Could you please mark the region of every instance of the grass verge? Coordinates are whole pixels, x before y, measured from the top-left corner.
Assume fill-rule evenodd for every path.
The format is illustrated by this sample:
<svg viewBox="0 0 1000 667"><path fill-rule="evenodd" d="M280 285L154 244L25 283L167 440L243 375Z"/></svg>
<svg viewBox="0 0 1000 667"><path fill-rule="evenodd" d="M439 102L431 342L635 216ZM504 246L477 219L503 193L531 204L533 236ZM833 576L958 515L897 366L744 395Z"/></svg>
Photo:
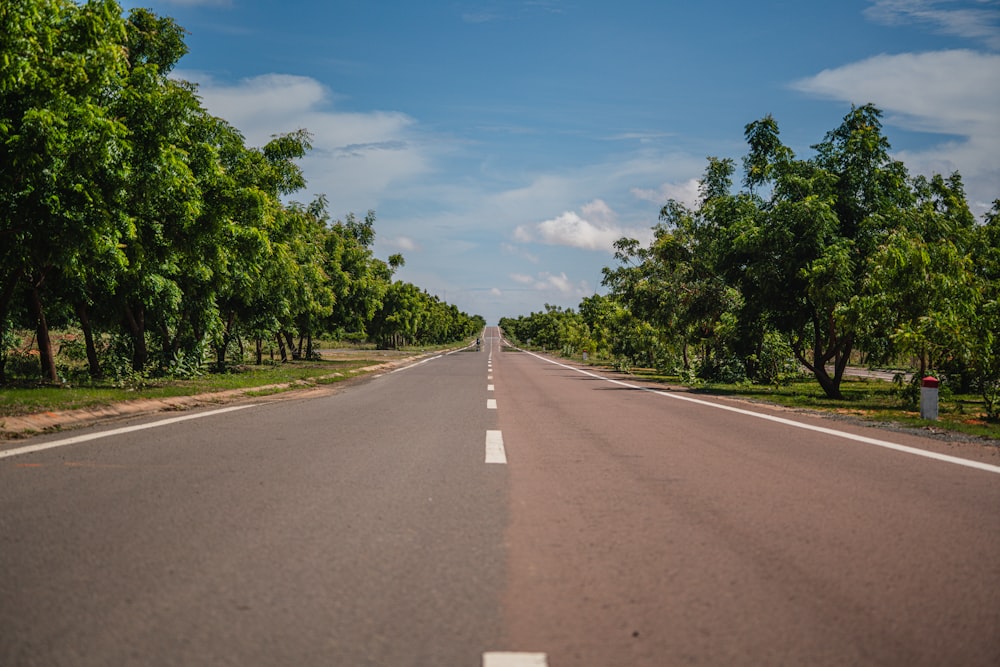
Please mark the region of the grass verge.
<svg viewBox="0 0 1000 667"><path fill-rule="evenodd" d="M343 354L342 358L292 361L279 364L241 365L226 373L209 373L189 379L144 380L129 386L116 386L112 383L99 381L76 384L51 385L28 383L0 388L0 417L98 407L135 399L159 399L245 389L250 396L262 396L291 390L299 387L338 382L357 376L360 369L386 362L388 358L362 350L351 355Z"/></svg>
<svg viewBox="0 0 1000 667"><path fill-rule="evenodd" d="M843 400L829 399L812 377L797 378L779 386L707 383L695 385L683 385L679 377L659 375L650 370L633 369L632 373L635 377L662 383L686 386L694 393L724 396L775 404L789 408L810 410L877 423L889 423L912 428L952 432L1000 442L1000 423L987 420L983 399L978 395L941 392L939 402L939 419L935 421L920 418L919 405L913 405L899 387L890 382L873 378L845 377L841 386Z"/></svg>

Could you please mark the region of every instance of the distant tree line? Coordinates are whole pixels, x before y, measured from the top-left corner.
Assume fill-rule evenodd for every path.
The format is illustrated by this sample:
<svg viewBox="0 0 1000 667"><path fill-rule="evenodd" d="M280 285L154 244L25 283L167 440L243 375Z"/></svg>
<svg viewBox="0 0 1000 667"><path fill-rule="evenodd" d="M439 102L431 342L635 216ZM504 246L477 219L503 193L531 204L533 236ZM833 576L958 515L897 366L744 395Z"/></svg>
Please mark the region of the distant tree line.
<svg viewBox="0 0 1000 667"><path fill-rule="evenodd" d="M735 162L711 157L700 183L700 201L694 210L672 199L663 206L649 246L625 237L616 243L618 266L603 269L607 294L585 298L577 311L548 306L545 311L499 321L509 336L540 346L608 355L622 365L635 364L717 381L770 383L804 366L828 396L839 399L845 370L851 358L875 365L914 359L921 376L933 369L956 389L981 392L991 418L1000 417L1000 199L980 222L970 212L960 174L910 177L902 163L891 158L877 107L853 107L840 126L827 134L809 159L799 158L781 142L777 122L770 116L747 125L742 187L734 191Z"/></svg>
<svg viewBox="0 0 1000 667"><path fill-rule="evenodd" d="M286 200L306 184L297 162L310 148L310 135L304 130L273 137L264 147L249 147L235 127L205 111L192 84L167 77L186 50L184 30L171 19L137 8L126 17L114 0L5 0L0 6L0 382L6 382L5 363L18 328L35 331L42 379L58 380L50 328L73 325L82 330L90 374L96 378L125 366L136 372L155 372L212 358L221 369L233 347L255 342L259 364L264 340L279 346L282 358L307 354L314 335L363 337L383 345L441 343L472 335L486 323L409 284L392 278L404 259L397 254L384 261L373 257L375 213L331 222L323 195L306 205Z"/></svg>

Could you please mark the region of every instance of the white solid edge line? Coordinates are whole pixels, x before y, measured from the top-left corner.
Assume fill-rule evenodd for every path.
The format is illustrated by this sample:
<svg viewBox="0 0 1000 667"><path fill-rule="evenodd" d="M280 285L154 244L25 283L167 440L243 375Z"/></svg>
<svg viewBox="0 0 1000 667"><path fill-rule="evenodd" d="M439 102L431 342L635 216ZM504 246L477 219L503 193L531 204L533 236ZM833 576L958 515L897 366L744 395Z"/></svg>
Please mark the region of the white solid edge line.
<svg viewBox="0 0 1000 667"><path fill-rule="evenodd" d="M509 652L488 652L483 654L483 667L547 667L547 653Z"/></svg>
<svg viewBox="0 0 1000 667"><path fill-rule="evenodd" d="M491 463L506 464L507 462L501 430L487 430L485 444L485 463L489 464Z"/></svg>
<svg viewBox="0 0 1000 667"><path fill-rule="evenodd" d="M445 355L438 355L434 356L414 363L392 370L389 374L395 373L410 369L428 362L441 358Z"/></svg>
<svg viewBox="0 0 1000 667"><path fill-rule="evenodd" d="M117 435L164 426L184 421L211 416L253 407L257 404L250 404L217 409L205 412L194 413L152 422L82 435L8 450L0 451L0 459L66 446Z"/></svg>
<svg viewBox="0 0 1000 667"><path fill-rule="evenodd" d="M940 461L993 473L1000 474L1000 466L985 463L902 445L891 442L845 432L825 427L808 424L780 417L699 399L675 393L640 386L618 380L611 379L543 357L527 350L522 350L538 359L612 384L640 390L660 396L732 412L841 438Z"/></svg>

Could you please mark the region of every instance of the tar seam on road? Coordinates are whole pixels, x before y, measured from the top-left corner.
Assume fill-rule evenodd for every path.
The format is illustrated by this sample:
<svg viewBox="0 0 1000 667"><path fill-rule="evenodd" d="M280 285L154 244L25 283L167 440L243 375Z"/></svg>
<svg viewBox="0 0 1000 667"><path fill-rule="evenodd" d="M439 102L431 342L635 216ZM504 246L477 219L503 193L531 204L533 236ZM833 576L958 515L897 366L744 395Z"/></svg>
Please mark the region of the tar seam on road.
<svg viewBox="0 0 1000 667"><path fill-rule="evenodd" d="M184 421L211 416L233 411L254 407L257 404L249 404L218 409L205 412L196 413L170 418L158 421L99 432L81 435L54 441L7 450L0 452L0 459L61 447L106 437L164 426Z"/></svg>
<svg viewBox="0 0 1000 667"><path fill-rule="evenodd" d="M990 464L924 450L864 436L857 435L829 428L807 424L784 418L726 405L702 400L692 397L636 385L621 381L607 378L600 375L555 361L525 350L529 354L540 360L610 383L629 388L641 390L656 395L719 409L799 428L889 449L993 473L1000 474L1000 466Z"/></svg>

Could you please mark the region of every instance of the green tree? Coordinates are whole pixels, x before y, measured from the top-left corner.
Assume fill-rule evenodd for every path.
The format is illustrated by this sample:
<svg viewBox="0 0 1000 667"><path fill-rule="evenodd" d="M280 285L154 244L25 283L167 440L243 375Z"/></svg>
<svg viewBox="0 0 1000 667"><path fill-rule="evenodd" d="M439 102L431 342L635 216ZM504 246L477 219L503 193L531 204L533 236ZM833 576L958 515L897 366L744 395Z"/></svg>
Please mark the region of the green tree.
<svg viewBox="0 0 1000 667"><path fill-rule="evenodd" d="M874 360L887 362L908 354L918 358L920 378L933 366L939 367L945 360L961 358L965 325L979 306L980 294L975 285L972 258L975 222L966 202L960 177L955 174L947 179L939 176L914 178L914 188L917 199L915 206L896 210L897 220L880 245L869 255L860 291L855 300L855 308L858 313L860 342Z"/></svg>
<svg viewBox="0 0 1000 667"><path fill-rule="evenodd" d="M108 110L109 99L119 90L126 65L125 28L117 4L111 0L92 0L81 6L67 0L11 0L0 5L0 162L0 280L0 329L7 326L11 302L22 285L37 334L43 379L57 380L44 303L47 286L50 293L79 292L79 282L86 280L91 266L120 264L119 242L124 233L116 199L122 171L119 157L124 150L122 126Z"/></svg>
<svg viewBox="0 0 1000 667"><path fill-rule="evenodd" d="M989 419L1000 419L1000 200L996 200L983 225L977 226L974 230L972 265L976 282L976 290L980 296L977 307L969 312L967 328L965 356L979 390L984 399Z"/></svg>
<svg viewBox="0 0 1000 667"><path fill-rule="evenodd" d="M346 333L364 334L381 306L389 284L388 269L385 264L375 259L371 248L375 238L375 212L369 210L364 219L359 219L350 212L343 221L335 221L326 237L327 272L334 295L334 301L332 313L327 322L327 329L340 336Z"/></svg>
<svg viewBox="0 0 1000 667"><path fill-rule="evenodd" d="M209 262L218 256L214 248L199 242L212 232L203 194L210 173L218 169L215 153L206 144L204 124L211 122L202 108L191 85L166 77L186 51L182 29L169 18L161 18L142 8L131 11L128 22L129 68L123 91L114 101L113 110L127 127L128 151L124 156L129 165L124 205L133 225L123 247L128 262L117 283L114 297L131 349L131 368L143 372L150 358L147 333L152 330L160 339L159 363L164 364L182 347L180 330L203 328L205 323L187 320L182 313L184 300L194 301L194 283L209 284L214 274Z"/></svg>
<svg viewBox="0 0 1000 667"><path fill-rule="evenodd" d="M863 279L869 258L886 238L896 211L912 203L904 166L888 157L889 144L881 131L881 112L872 105L853 108L838 128L828 133L811 160L795 160L789 151L771 141L752 144L748 164L756 165L755 183L764 184L770 175L771 196L762 205L758 223L746 234L748 257L746 269L752 276L756 290L745 295L776 329L788 337L797 359L812 372L827 396L841 398L840 384L858 336L858 312L850 307ZM752 140L758 127L749 125L746 132Z"/></svg>

